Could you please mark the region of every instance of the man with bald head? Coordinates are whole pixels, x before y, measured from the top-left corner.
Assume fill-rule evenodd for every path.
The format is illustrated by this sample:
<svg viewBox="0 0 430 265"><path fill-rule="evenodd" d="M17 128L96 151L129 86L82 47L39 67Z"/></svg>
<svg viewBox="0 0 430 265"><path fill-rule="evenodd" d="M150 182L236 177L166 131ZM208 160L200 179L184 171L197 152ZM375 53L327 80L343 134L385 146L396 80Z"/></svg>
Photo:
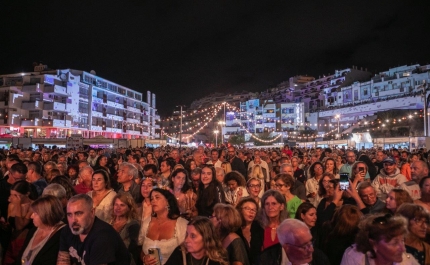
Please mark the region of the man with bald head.
<svg viewBox="0 0 430 265"><path fill-rule="evenodd" d="M403 183L399 186L408 192L414 201L422 197L421 196L419 184L422 178L427 177L429 174L429 169L428 165L425 161L419 160L415 160L417 161L412 162L410 166L411 170L411 180Z"/></svg>

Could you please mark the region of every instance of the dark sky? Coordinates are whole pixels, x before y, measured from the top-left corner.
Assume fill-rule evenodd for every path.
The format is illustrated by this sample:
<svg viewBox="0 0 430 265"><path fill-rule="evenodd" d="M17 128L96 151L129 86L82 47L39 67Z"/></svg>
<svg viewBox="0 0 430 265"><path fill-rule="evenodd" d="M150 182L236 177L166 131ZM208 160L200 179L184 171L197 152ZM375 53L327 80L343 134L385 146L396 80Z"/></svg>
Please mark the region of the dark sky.
<svg viewBox="0 0 430 265"><path fill-rule="evenodd" d="M430 60L430 3L426 1L214 1L95 1L91 0L79 1L30 1L6 0L2 2L0 20L0 74L31 71L33 61L42 61L51 68L70 68L88 71L95 70L99 76L144 93L149 90L157 94L157 106L161 114L169 114L175 105L187 104L212 92L261 91L274 86L294 75L303 74L318 76L356 65L367 68L373 72L383 71L395 66L414 63L427 64Z"/></svg>

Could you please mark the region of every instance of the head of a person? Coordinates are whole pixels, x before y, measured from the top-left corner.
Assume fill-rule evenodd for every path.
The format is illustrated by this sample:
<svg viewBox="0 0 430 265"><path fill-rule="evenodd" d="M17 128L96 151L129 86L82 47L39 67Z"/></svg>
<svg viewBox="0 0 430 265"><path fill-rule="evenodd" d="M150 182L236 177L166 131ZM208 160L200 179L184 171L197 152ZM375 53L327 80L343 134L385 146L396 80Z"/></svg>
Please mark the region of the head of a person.
<svg viewBox="0 0 430 265"><path fill-rule="evenodd" d="M190 189L188 173L185 169L181 168L178 168L172 172L171 177L170 175L171 180L169 184L171 189L179 189L183 192L185 193L186 192Z"/></svg>
<svg viewBox="0 0 430 265"><path fill-rule="evenodd" d="M290 190L293 186L294 184L294 180L293 176L285 173L281 174L279 174L274 178L275 182L275 187L280 193L284 195L290 192Z"/></svg>
<svg viewBox="0 0 430 265"><path fill-rule="evenodd" d="M376 158L378 162L382 162L387 156L384 151L377 151L376 154Z"/></svg>
<svg viewBox="0 0 430 265"><path fill-rule="evenodd" d="M401 189L395 188L390 191L386 199L386 208L393 213L395 213L398 208L399 207L404 203L413 203L413 200L407 191Z"/></svg>
<svg viewBox="0 0 430 265"><path fill-rule="evenodd" d="M254 177L252 177L248 179L247 184L247 190L250 196L253 197L258 197L259 194L262 188L260 180Z"/></svg>
<svg viewBox="0 0 430 265"><path fill-rule="evenodd" d="M191 180L195 182L198 181L202 180L201 179L201 170L202 172L201 168L197 167L195 169L191 171Z"/></svg>
<svg viewBox="0 0 430 265"><path fill-rule="evenodd" d="M94 171L92 175L92 189L95 191L101 191L108 190L111 188L110 184L110 180L109 173L102 169L101 169Z"/></svg>
<svg viewBox="0 0 430 265"><path fill-rule="evenodd" d="M351 165L355 163L356 161L356 155L354 151L347 151L346 154L346 159L347 163Z"/></svg>
<svg viewBox="0 0 430 265"><path fill-rule="evenodd" d="M151 176L145 177L147 176L143 176L143 177L140 184L140 191L143 198L149 198L150 194L150 193L154 187L155 185L156 187L157 182L155 177Z"/></svg>
<svg viewBox="0 0 430 265"><path fill-rule="evenodd" d="M216 175L215 168L211 165L203 165L201 169L201 184L205 187L209 186L211 183L216 181Z"/></svg>
<svg viewBox="0 0 430 265"><path fill-rule="evenodd" d="M143 173L144 177L149 178L154 178L157 172L157 167L153 164L146 164L143 168Z"/></svg>
<svg viewBox="0 0 430 265"><path fill-rule="evenodd" d="M334 194L335 189L339 188L339 180L334 178L334 176L327 182L329 183L325 183L323 178L320 179L318 183L319 187L318 192L319 196L326 197L332 197ZM326 175L327 176L330 178L330 176Z"/></svg>
<svg viewBox="0 0 430 265"><path fill-rule="evenodd" d="M95 149L91 148L92 149L89 149L88 153L90 158L94 159L97 155L97 153Z"/></svg>
<svg viewBox="0 0 430 265"><path fill-rule="evenodd" d="M345 204L340 207L334 214L330 222L331 231L330 233L339 237L346 236L351 236L355 235L358 231L358 225L363 215L359 208L355 205Z"/></svg>
<svg viewBox="0 0 430 265"><path fill-rule="evenodd" d="M237 171L232 171L228 173L227 173L224 178L224 184L232 191L236 190L239 187L245 187L246 185L246 181L243 175Z"/></svg>
<svg viewBox="0 0 430 265"><path fill-rule="evenodd" d="M430 177L424 177L420 180L419 185L421 192L421 196L430 195Z"/></svg>
<svg viewBox="0 0 430 265"><path fill-rule="evenodd" d="M309 169L310 176L314 178L317 177L321 177L323 175L324 171L324 167L322 163L317 161L312 164Z"/></svg>
<svg viewBox="0 0 430 265"><path fill-rule="evenodd" d="M225 161L223 163L222 161L221 168L225 169L224 170L224 171L226 174L231 172L232 170L231 164L229 162Z"/></svg>
<svg viewBox="0 0 430 265"><path fill-rule="evenodd" d="M71 232L75 235L88 234L90 231L94 222L95 216L95 212L93 208L93 202L92 198L85 194L78 194L69 199L67 206L67 216L69 225Z"/></svg>
<svg viewBox="0 0 430 265"><path fill-rule="evenodd" d="M239 212L242 220L242 224L240 225L244 226L254 221L256 217L256 215L259 209L257 202L253 199L249 197L241 200L239 202L236 206L237 211Z"/></svg>
<svg viewBox="0 0 430 265"><path fill-rule="evenodd" d="M296 213L295 218L303 222L310 228L314 227L316 224L317 219L316 208L312 203L308 202L303 202L297 209Z"/></svg>
<svg viewBox="0 0 430 265"><path fill-rule="evenodd" d="M221 238L223 238L229 234L234 232L241 227L242 223L242 219L239 213L232 205L220 203L217 203L214 207L212 216L210 218L216 229Z"/></svg>
<svg viewBox="0 0 430 265"><path fill-rule="evenodd" d="M277 233L279 241L285 252L287 256L289 261L293 264L306 264L312 261L312 255L314 251L312 240L313 240L309 227L303 222L299 220L295 219L286 219L281 223L277 229Z"/></svg>
<svg viewBox="0 0 430 265"><path fill-rule="evenodd" d="M27 197L31 199L36 199L37 197L37 193L31 184L24 180L20 180L18 181L17 181L13 184L12 185L10 189L10 194L11 198L13 196L20 197L22 201L22 197Z"/></svg>
<svg viewBox="0 0 430 265"><path fill-rule="evenodd" d="M161 173L170 173L172 170L174 166L174 164L173 166L170 159L166 159L162 161L160 165L160 169Z"/></svg>
<svg viewBox="0 0 430 265"><path fill-rule="evenodd" d="M332 158L327 158L325 161L324 167L326 171L333 172L337 172L337 166L335 160Z"/></svg>
<svg viewBox="0 0 430 265"><path fill-rule="evenodd" d="M408 223L408 227L409 233L418 238L422 240L425 239L430 220L430 215L427 210L420 205L415 204L411 203L404 203L397 209L396 214L402 216L407 219Z"/></svg>
<svg viewBox="0 0 430 265"><path fill-rule="evenodd" d="M169 191L164 189L156 188L150 192L150 200L153 212L153 215L156 216L163 213L167 211L167 217L170 219L176 219L180 216L180 212L177 201L173 194Z"/></svg>
<svg viewBox="0 0 430 265"><path fill-rule="evenodd" d="M45 187L42 193L42 196L49 195L50 195L54 196L60 200L62 204L63 209L64 208L68 205L67 204L69 198L67 196L66 189L61 185L56 183L52 183Z"/></svg>
<svg viewBox="0 0 430 265"><path fill-rule="evenodd" d="M213 261L217 262L223 261L226 255L226 250L222 246L218 233L217 233L213 224L207 217L198 216L188 223L187 228L186 236L183 244L187 251L192 254L196 254L205 253L208 258Z"/></svg>
<svg viewBox="0 0 430 265"><path fill-rule="evenodd" d="M124 162L120 166L117 174L118 178L117 181L122 184L131 182L135 179L138 178L138 170L133 164Z"/></svg>
<svg viewBox="0 0 430 265"><path fill-rule="evenodd" d="M387 175L391 175L395 173L397 169L397 167L395 159L391 158L392 157L387 157L387 158L383 160L383 169L386 174Z"/></svg>
<svg viewBox="0 0 430 265"><path fill-rule="evenodd" d="M375 189L374 188L371 184L370 182L362 182L358 187L358 193L363 202L366 206L372 206L377 202L377 198Z"/></svg>
<svg viewBox="0 0 430 265"><path fill-rule="evenodd" d="M78 177L79 169L78 165L74 164L75 165L69 165L66 172L68 176L72 179L76 179Z"/></svg>
<svg viewBox="0 0 430 265"><path fill-rule="evenodd" d="M372 214L364 217L360 222L358 227L359 231L356 236L356 246L358 251L362 253L370 253L371 258L375 258L377 257L387 262L396 262L400 263L402 260L402 254L405 252L404 239L408 231L407 228L407 221L404 217L396 216L394 217L389 214Z"/></svg>
<svg viewBox="0 0 430 265"><path fill-rule="evenodd" d="M97 166L106 167L108 163L108 157L105 155L100 155L96 160L96 161L95 165Z"/></svg>
<svg viewBox="0 0 430 265"><path fill-rule="evenodd" d="M63 175L58 175L60 176L56 176L50 183L51 184L58 184L62 186L63 186L66 191L66 196L68 199L77 194L76 193L76 192L71 181L68 177Z"/></svg>
<svg viewBox="0 0 430 265"><path fill-rule="evenodd" d="M112 208L113 212L112 214L113 218L120 217L124 217L128 220L137 220L138 218L137 207L133 198L129 193L119 193L113 198L112 203Z"/></svg>
<svg viewBox="0 0 430 265"><path fill-rule="evenodd" d="M419 160L412 162L412 164L410 166L411 171L411 175L412 179L418 182L424 177L427 177L429 174L429 169L428 165L425 161Z"/></svg>
<svg viewBox="0 0 430 265"><path fill-rule="evenodd" d="M364 172L364 174L366 174L368 170L368 167L366 163L361 161L358 161L354 163L351 168L351 175L350 177L352 182L354 179L356 174L361 173L359 172Z"/></svg>
<svg viewBox="0 0 430 265"><path fill-rule="evenodd" d="M9 176L12 181L11 183L14 182L22 180L25 180L26 176L28 172L27 166L23 163L21 162L17 162L12 165L9 170Z"/></svg>
<svg viewBox="0 0 430 265"><path fill-rule="evenodd" d="M219 153L218 149L212 149L211 152L211 160L213 161L217 161L219 157Z"/></svg>
<svg viewBox="0 0 430 265"><path fill-rule="evenodd" d="M185 164L185 169L186 169L190 172L196 168L197 166L195 161L193 160L195 159L188 159Z"/></svg>
<svg viewBox="0 0 430 265"><path fill-rule="evenodd" d="M33 212L31 216L33 220L34 225L39 228L53 227L61 221L64 217L63 205L57 197L52 195L46 195L37 199L31 204L31 208Z"/></svg>
<svg viewBox="0 0 430 265"><path fill-rule="evenodd" d="M224 183L225 172L223 168L221 167L217 167L215 168L216 174L216 178L218 182L222 184L223 183Z"/></svg>
<svg viewBox="0 0 430 265"><path fill-rule="evenodd" d="M258 212L258 220L264 229L268 226L271 219L278 219L280 222L287 218L288 213L285 209L286 201L285 196L280 193L279 191L275 190L267 190L263 195L261 199L261 205L262 209Z"/></svg>

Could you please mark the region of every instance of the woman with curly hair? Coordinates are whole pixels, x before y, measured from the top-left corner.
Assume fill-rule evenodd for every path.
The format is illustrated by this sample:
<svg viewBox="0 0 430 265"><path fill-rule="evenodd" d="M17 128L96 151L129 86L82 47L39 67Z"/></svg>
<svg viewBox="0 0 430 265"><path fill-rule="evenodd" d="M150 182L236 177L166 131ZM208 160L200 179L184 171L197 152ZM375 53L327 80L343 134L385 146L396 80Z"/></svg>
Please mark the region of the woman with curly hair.
<svg viewBox="0 0 430 265"><path fill-rule="evenodd" d="M198 216L193 219L188 225L185 239L183 244L174 251L165 265L185 265L190 264L213 265L228 265L229 263L227 259L227 251L224 249L212 223L209 218Z"/></svg>
<svg viewBox="0 0 430 265"><path fill-rule="evenodd" d="M319 184L320 179L323 177L324 169L324 168L323 164L319 162L315 162L310 166L309 171L310 176L308 176L309 178L306 182L305 186L306 188L306 195L310 203L311 202L316 207L318 206L319 202L318 192Z"/></svg>
<svg viewBox="0 0 430 265"><path fill-rule="evenodd" d="M227 189L225 193L226 197L226 202L233 205L234 206L236 206L239 201L244 197L249 196L249 195L246 189L246 181L244 177L237 171L231 171L225 175L223 182Z"/></svg>

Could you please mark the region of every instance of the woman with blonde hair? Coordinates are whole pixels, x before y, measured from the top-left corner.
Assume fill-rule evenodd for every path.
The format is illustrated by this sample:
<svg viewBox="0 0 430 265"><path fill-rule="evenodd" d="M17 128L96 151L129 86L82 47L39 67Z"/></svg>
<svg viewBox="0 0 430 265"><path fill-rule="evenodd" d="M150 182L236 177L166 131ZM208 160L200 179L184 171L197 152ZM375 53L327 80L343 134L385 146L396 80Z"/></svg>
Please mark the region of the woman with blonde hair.
<svg viewBox="0 0 430 265"><path fill-rule="evenodd" d="M225 161L226 162L222 162L221 167L222 168L224 169L225 174L227 174L231 172L232 170L231 164L229 162Z"/></svg>
<svg viewBox="0 0 430 265"><path fill-rule="evenodd" d="M116 195L113 199L112 203L112 207L113 211L111 224L113 227L119 234L129 251L133 258L135 262L139 261L138 238L139 233L140 229L140 223L138 219L137 207L132 196L127 193L122 193Z"/></svg>
<svg viewBox="0 0 430 265"><path fill-rule="evenodd" d="M215 229L219 236L223 246L226 250L227 248L228 256L231 265L249 265L249 261L244 243L240 237L235 232L240 228L242 224L242 220L240 215L238 211L231 205L219 203L214 206L213 213L210 219L214 225Z"/></svg>
<svg viewBox="0 0 430 265"><path fill-rule="evenodd" d="M196 216L187 226L187 230L184 242L181 246L175 249L166 263L166 265L185 265L190 264L213 265L229 265L227 258L227 252L223 247L219 238L211 221L206 217Z"/></svg>
<svg viewBox="0 0 430 265"><path fill-rule="evenodd" d="M261 184L261 190L259 196L260 197L262 196L265 190L265 181L267 177L267 173L265 169L258 164L254 164L254 165L248 175L250 179L251 178L255 178L259 180Z"/></svg>

